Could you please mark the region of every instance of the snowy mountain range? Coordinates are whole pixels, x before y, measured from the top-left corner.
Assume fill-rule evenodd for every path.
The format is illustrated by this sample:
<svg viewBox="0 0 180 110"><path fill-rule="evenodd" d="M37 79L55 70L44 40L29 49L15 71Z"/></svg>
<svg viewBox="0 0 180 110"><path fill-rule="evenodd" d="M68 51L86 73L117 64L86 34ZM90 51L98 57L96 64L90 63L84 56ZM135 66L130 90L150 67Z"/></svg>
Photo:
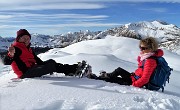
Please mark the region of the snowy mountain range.
<svg viewBox="0 0 180 110"><path fill-rule="evenodd" d="M157 21L147 22L149 21L144 21L133 23L126 24L119 27L112 28L107 30L103 31L92 32L88 30L84 31L76 32L68 32L67 34L63 35L64 34L51 36L49 35L35 34L31 34L32 36L31 42L33 47L52 47L50 48L59 47L64 47L75 43L78 42L86 40L98 39L102 39L106 37L108 35L110 35L118 37L128 37L136 39L140 39L145 37L147 36L151 36L157 38L160 43L161 41L161 45L160 46L167 49L177 53L180 54L180 28L175 25L166 23L166 22L155 20ZM0 37L0 51L4 51L8 47L10 43L12 43L14 38L4 38Z"/></svg>

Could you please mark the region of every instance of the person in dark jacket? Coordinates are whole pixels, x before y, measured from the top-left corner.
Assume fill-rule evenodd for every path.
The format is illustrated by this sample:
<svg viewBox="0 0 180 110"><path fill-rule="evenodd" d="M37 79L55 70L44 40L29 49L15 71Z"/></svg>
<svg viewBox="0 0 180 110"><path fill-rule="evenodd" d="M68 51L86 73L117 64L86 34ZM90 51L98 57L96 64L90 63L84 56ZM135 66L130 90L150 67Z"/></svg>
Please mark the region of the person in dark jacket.
<svg viewBox="0 0 180 110"><path fill-rule="evenodd" d="M17 36L14 43L8 48L8 52L6 56L3 59L3 63L6 65L11 65L14 72L17 76L19 78L28 78L39 77L43 75L50 74L51 74L54 72L60 73L64 73L65 75L69 75L73 73L77 73L78 72L77 69L79 65L77 64L73 64L73 65L57 63L52 59L46 61L42 61L33 51L30 46L31 44L30 42L31 36L27 30L25 29L21 29L17 31Z"/></svg>
<svg viewBox="0 0 180 110"><path fill-rule="evenodd" d="M90 74L86 77L92 78L90 79L104 80L108 82L117 83L121 85L131 85L136 87L140 87L140 88L146 85L149 81L149 80L157 65L156 60L150 57L160 57L164 55L163 50L159 49L158 48L158 44L154 37L148 37L146 38L141 40L139 44L140 52L140 53L137 59L138 63L138 68L134 71L136 72L131 73L120 67L119 67L112 72L110 73L106 73L105 71L101 72L101 74L99 77L94 74ZM144 65L144 70L142 67L143 63L142 65L143 60L147 60L146 61Z"/></svg>

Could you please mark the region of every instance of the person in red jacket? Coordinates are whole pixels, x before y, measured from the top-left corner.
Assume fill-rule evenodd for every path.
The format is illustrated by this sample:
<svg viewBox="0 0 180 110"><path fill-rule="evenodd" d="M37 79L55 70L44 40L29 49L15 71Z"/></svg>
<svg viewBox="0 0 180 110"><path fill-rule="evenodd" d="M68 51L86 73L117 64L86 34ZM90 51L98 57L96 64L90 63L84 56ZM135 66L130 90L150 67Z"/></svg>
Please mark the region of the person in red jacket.
<svg viewBox="0 0 180 110"><path fill-rule="evenodd" d="M140 52L140 53L137 59L138 63L138 68L134 71L136 72L131 73L120 67L119 67L112 72L110 73L102 72L100 76L98 77L94 74L90 74L86 77L88 77L92 79L104 80L108 82L117 83L121 85L131 85L136 87L140 87L140 88L146 85L149 81L149 80L157 65L156 60L150 57L159 57L164 55L163 50L159 49L158 48L158 44L154 37L148 37L146 38L141 40L139 44ZM142 65L143 60L147 60L146 61L144 65L144 70L142 67L143 63ZM121 77L118 77L119 76Z"/></svg>
<svg viewBox="0 0 180 110"><path fill-rule="evenodd" d="M8 52L6 56L3 59L4 64L7 65L11 65L14 72L17 76L19 78L28 78L39 77L43 75L50 74L51 74L54 72L63 73L66 75L71 75L75 73L78 74L79 70L79 66L82 66L82 69L84 65L73 64L73 65L57 63L53 60L51 59L46 61L42 61L33 51L30 46L31 44L30 42L31 36L27 30L25 29L21 29L17 31L17 36L14 43L8 48Z"/></svg>

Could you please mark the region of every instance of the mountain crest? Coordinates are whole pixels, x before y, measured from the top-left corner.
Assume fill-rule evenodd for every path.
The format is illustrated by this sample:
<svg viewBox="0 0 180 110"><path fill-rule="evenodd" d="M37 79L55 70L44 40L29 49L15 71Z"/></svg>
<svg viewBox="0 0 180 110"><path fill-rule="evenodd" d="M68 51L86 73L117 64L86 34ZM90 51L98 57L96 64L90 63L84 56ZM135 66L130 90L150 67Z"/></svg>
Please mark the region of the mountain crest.
<svg viewBox="0 0 180 110"><path fill-rule="evenodd" d="M172 24L170 24L161 20L154 20L154 21L147 22L149 21L143 21L134 23L130 23L117 27L105 30L106 31L101 31L93 32L89 30L81 31L81 30L78 32L68 32L68 33L63 35L63 34L51 36L47 35L36 34L32 34L32 46L37 47L48 47L52 48L57 47L64 47L72 44L78 42L86 40L98 39L102 39L109 35L113 36L122 37L127 37L137 39L141 39L148 36L154 37L158 39L161 43L161 47L166 48L170 50L175 52L179 50L180 48L180 43L179 45L180 39L180 28ZM1 49L6 49L13 40L8 38L4 38L0 37Z"/></svg>

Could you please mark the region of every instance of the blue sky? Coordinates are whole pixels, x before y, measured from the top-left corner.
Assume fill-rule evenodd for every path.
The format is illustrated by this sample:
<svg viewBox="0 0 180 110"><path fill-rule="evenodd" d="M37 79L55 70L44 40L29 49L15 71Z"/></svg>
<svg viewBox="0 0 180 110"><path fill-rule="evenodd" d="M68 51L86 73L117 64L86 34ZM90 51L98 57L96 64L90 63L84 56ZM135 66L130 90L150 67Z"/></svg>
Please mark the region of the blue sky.
<svg viewBox="0 0 180 110"><path fill-rule="evenodd" d="M23 28L27 29L31 33L35 33L51 35L62 34L69 32L73 32L82 30L101 31L110 28L119 26L123 24L142 21L147 21L160 20L165 21L171 24L174 24L180 27L180 22L177 20L180 20L180 0L28 0L30 1L24 0L0 0L0 36L5 37L16 37L16 31Z"/></svg>

